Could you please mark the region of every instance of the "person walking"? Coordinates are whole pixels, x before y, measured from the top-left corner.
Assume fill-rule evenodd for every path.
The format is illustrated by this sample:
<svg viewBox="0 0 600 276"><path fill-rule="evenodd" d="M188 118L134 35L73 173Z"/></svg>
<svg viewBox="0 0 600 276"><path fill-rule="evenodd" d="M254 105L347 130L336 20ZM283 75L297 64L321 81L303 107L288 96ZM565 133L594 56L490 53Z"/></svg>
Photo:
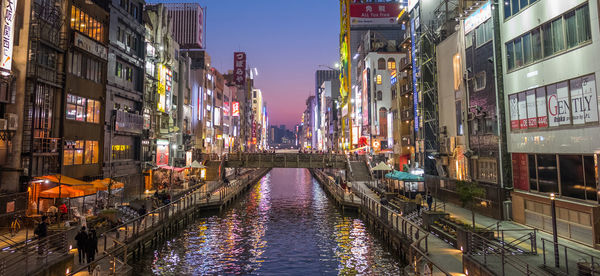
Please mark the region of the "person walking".
<svg viewBox="0 0 600 276"><path fill-rule="evenodd" d="M87 238L85 247L87 262L89 264L95 260L95 254L98 253L98 240L97 236L96 231L95 229L91 229L89 233ZM90 269L91 267L87 268Z"/></svg>
<svg viewBox="0 0 600 276"><path fill-rule="evenodd" d="M420 193L416 193L418 194L415 197L415 202L417 206L417 211L419 215L421 212L422 199L422 195Z"/></svg>
<svg viewBox="0 0 600 276"><path fill-rule="evenodd" d="M38 257L43 257L45 250L46 242L45 238L47 237L48 227L48 217L46 216L42 216L42 220L38 225L34 231L34 233L37 237L38 241Z"/></svg>
<svg viewBox="0 0 600 276"><path fill-rule="evenodd" d="M430 192L428 192L426 196L426 202L428 206L428 210L431 211L432 209L433 198Z"/></svg>
<svg viewBox="0 0 600 276"><path fill-rule="evenodd" d="M79 264L82 264L82 260L84 263L86 260L85 253L86 255L86 247L88 238L88 234L86 231L86 227L82 226L80 231L75 237L78 253Z"/></svg>

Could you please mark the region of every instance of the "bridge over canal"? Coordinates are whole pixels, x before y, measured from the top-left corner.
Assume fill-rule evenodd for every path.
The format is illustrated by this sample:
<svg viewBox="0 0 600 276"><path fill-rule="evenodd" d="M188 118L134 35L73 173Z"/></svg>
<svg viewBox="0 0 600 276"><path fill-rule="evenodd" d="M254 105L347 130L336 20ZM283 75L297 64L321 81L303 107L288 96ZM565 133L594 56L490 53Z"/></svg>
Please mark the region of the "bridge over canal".
<svg viewBox="0 0 600 276"><path fill-rule="evenodd" d="M346 156L342 154L294 153L236 153L227 155L223 160L224 167L233 168L301 168L314 169L318 168L322 169L326 168L341 169L347 169L348 164L349 164Z"/></svg>

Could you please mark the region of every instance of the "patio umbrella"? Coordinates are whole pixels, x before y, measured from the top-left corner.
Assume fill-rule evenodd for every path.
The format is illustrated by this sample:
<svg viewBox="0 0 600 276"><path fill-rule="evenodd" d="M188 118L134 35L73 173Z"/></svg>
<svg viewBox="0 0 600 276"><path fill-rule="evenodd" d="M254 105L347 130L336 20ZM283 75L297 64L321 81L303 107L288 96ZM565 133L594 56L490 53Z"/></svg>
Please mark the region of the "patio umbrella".
<svg viewBox="0 0 600 276"><path fill-rule="evenodd" d="M373 168L371 169L374 171L391 171L392 169L391 167L383 162L381 162L378 164Z"/></svg>
<svg viewBox="0 0 600 276"><path fill-rule="evenodd" d="M197 169L206 168L206 166L202 165L202 164L195 160L196 161L194 161L188 166L187 166L188 168Z"/></svg>
<svg viewBox="0 0 600 276"><path fill-rule="evenodd" d="M103 179L98 179L91 182L92 185L98 190L107 190L110 182L110 178L107 178ZM112 189L117 189L122 188L124 187L124 183L113 180L112 185Z"/></svg>
<svg viewBox="0 0 600 276"><path fill-rule="evenodd" d="M49 198L68 198L84 196L85 192L81 190L73 188L69 186L61 187L58 186L44 191L40 193L40 197Z"/></svg>

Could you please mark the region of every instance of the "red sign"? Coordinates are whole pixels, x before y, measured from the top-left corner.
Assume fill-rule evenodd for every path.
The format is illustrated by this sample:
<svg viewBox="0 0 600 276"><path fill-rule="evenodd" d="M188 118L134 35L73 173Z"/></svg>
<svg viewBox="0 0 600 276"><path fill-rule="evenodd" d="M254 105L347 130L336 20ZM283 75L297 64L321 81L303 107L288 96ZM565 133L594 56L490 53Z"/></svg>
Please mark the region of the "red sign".
<svg viewBox="0 0 600 276"><path fill-rule="evenodd" d="M239 117L239 102L232 102L232 116L235 117Z"/></svg>
<svg viewBox="0 0 600 276"><path fill-rule="evenodd" d="M391 24L395 24L397 19L400 14L402 10L400 7L399 3L370 3L368 4L351 4L350 11L350 17L351 25L372 25Z"/></svg>
<svg viewBox="0 0 600 276"><path fill-rule="evenodd" d="M246 72L246 53L242 52L235 52L234 55L234 80L237 86L238 85L243 85L245 84Z"/></svg>
<svg viewBox="0 0 600 276"><path fill-rule="evenodd" d="M513 185L515 189L523 190L527 191L529 190L529 186L528 165L527 154L519 153L512 153L513 177Z"/></svg>
<svg viewBox="0 0 600 276"><path fill-rule="evenodd" d="M157 140L156 161L156 165L159 166L164 165L168 165L169 163L169 144L168 140Z"/></svg>

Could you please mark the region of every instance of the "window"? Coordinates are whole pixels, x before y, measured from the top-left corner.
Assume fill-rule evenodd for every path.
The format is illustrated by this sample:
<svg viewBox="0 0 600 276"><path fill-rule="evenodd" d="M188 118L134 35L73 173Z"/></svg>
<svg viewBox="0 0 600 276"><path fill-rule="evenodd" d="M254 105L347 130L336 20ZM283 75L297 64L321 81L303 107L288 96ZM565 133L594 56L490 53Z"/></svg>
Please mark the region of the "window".
<svg viewBox="0 0 600 276"><path fill-rule="evenodd" d="M67 94L66 119L92 123L100 123L100 102L95 100L87 99L86 98L70 94Z"/></svg>
<svg viewBox="0 0 600 276"><path fill-rule="evenodd" d="M126 160L135 159L134 151L131 145L113 145L112 148L112 156L113 160Z"/></svg>
<svg viewBox="0 0 600 276"><path fill-rule="evenodd" d="M389 58L387 62L387 66L388 70L395 70L396 68L396 63L394 59L393 58Z"/></svg>
<svg viewBox="0 0 600 276"><path fill-rule="evenodd" d="M498 182L497 181L497 163L495 159L482 159L478 160L478 180L494 183Z"/></svg>
<svg viewBox="0 0 600 276"><path fill-rule="evenodd" d="M98 153L99 155L98 141L86 141L85 144L85 164L94 164L98 163L99 158Z"/></svg>
<svg viewBox="0 0 600 276"><path fill-rule="evenodd" d="M115 76L120 77L118 78L122 78L123 76L123 72L122 74L123 67L122 63L118 62L116 62L115 69Z"/></svg>
<svg viewBox="0 0 600 276"><path fill-rule="evenodd" d="M506 48L507 64L508 70L510 70L514 68L515 67L514 62L514 53L513 42L510 42L506 44Z"/></svg>
<svg viewBox="0 0 600 276"><path fill-rule="evenodd" d="M539 0L504 0L499 2L504 2L504 17L505 19L519 12L519 11L524 9L538 1Z"/></svg>
<svg viewBox="0 0 600 276"><path fill-rule="evenodd" d="M531 34L529 33L525 35L524 35L522 39L523 57L523 64L528 64L532 62L533 58L532 54L531 39Z"/></svg>
<svg viewBox="0 0 600 276"><path fill-rule="evenodd" d="M377 91L376 96L377 100L380 101L382 100L382 91Z"/></svg>
<svg viewBox="0 0 600 276"><path fill-rule="evenodd" d="M568 197L585 199L585 188L583 169L583 161L581 155L560 155L559 158L560 170L560 174L561 194Z"/></svg>
<svg viewBox="0 0 600 276"><path fill-rule="evenodd" d="M485 89L486 85L486 73L485 71L481 71L475 75L475 91L479 91Z"/></svg>
<svg viewBox="0 0 600 276"><path fill-rule="evenodd" d="M537 191L538 191L538 183L536 165L536 159L534 154L529 154L527 158L528 158L528 172L529 178L530 190Z"/></svg>
<svg viewBox="0 0 600 276"><path fill-rule="evenodd" d="M384 58L380 58L379 60L378 58L378 69L381 70L385 70L386 68L386 62Z"/></svg>
<svg viewBox="0 0 600 276"><path fill-rule="evenodd" d="M514 58L515 62L514 62L516 67L519 67L523 65L523 57L522 53L523 53L521 38L519 38L514 40Z"/></svg>
<svg viewBox="0 0 600 276"><path fill-rule="evenodd" d="M536 28L506 43L507 66L509 70L520 67L578 46L591 40L590 22L589 13L589 6L586 4L568 12L559 17Z"/></svg>
<svg viewBox="0 0 600 276"><path fill-rule="evenodd" d="M382 79L381 75L377 75L376 78L376 83L377 85L381 85L382 83Z"/></svg>
<svg viewBox="0 0 600 276"><path fill-rule="evenodd" d="M76 76L99 83L103 82L102 81L102 65L100 61L77 52L73 52L68 54L68 72Z"/></svg>
<svg viewBox="0 0 600 276"><path fill-rule="evenodd" d="M102 23L87 14L83 11L77 7L73 6L71 8L71 29L76 30L97 41L104 42L104 27Z"/></svg>
<svg viewBox="0 0 600 276"><path fill-rule="evenodd" d="M468 33L465 37L465 49L467 49L473 45L473 32Z"/></svg>
<svg viewBox="0 0 600 276"><path fill-rule="evenodd" d="M63 165L79 165L83 164L84 144L84 140L65 140L63 159Z"/></svg>
<svg viewBox="0 0 600 276"><path fill-rule="evenodd" d="M493 34L493 29L492 20L487 20L486 22L478 26L475 31L475 36L476 46L479 47L488 42L492 40Z"/></svg>
<svg viewBox="0 0 600 276"><path fill-rule="evenodd" d="M556 159L556 155L546 154L538 154L537 157L538 184L540 192L549 193L558 193L558 181L557 183L558 175Z"/></svg>

